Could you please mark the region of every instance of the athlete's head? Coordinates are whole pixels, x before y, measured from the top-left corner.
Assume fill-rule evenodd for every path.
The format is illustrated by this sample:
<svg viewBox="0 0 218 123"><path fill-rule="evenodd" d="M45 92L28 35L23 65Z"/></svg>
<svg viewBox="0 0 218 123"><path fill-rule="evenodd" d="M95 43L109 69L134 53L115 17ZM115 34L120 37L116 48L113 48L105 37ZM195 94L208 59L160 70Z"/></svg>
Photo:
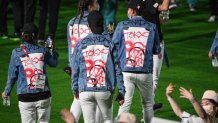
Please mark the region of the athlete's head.
<svg viewBox="0 0 218 123"><path fill-rule="evenodd" d="M83 13L85 11L89 11L90 12L94 10L98 10L97 11L99 10L99 5L97 1L98 0L80 0L78 5L79 9L79 14Z"/></svg>
<svg viewBox="0 0 218 123"><path fill-rule="evenodd" d="M208 90L204 92L202 99L201 104L206 113L212 116L213 116L217 115L218 109L218 95L215 91L211 90Z"/></svg>
<svg viewBox="0 0 218 123"><path fill-rule="evenodd" d="M103 19L104 21L102 14L98 11L93 11L89 13L88 18L88 23L90 28L92 32L92 33L97 34L102 34L104 30L104 24Z"/></svg>
<svg viewBox="0 0 218 123"><path fill-rule="evenodd" d="M145 5L145 0L130 0L128 4L128 17L131 18L133 16L139 15L140 17L142 15L144 11L146 6Z"/></svg>
<svg viewBox="0 0 218 123"><path fill-rule="evenodd" d="M25 24L22 30L22 37L23 41L24 41L31 44L35 44L36 38L38 34L38 29L36 25L32 23L28 23L26 24Z"/></svg>

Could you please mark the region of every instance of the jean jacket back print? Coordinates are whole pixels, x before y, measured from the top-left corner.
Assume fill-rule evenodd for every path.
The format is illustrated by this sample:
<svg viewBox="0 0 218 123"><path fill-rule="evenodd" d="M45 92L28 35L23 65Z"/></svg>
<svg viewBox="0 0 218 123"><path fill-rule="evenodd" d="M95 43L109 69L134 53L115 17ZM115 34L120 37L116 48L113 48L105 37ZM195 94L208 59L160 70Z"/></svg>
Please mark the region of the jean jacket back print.
<svg viewBox="0 0 218 123"><path fill-rule="evenodd" d="M46 64L47 64L51 67L56 67L58 63L58 55L56 51L57 50L53 50L52 56L49 52L48 49L43 47L39 47L39 46L26 43L24 43L23 46L25 48L15 48L12 52L11 58L8 71L8 78L4 93L8 96L10 95L12 88L17 80L17 94L37 93L39 92L48 91L50 90L48 82L48 78L46 74Z"/></svg>
<svg viewBox="0 0 218 123"><path fill-rule="evenodd" d="M72 55L76 44L79 40L85 37L89 34L91 33L91 31L88 26L87 18L89 13L88 11L84 11L83 17L80 16L82 15L79 15L75 17L70 20L67 26L67 31L68 47L68 56L70 62L70 60Z"/></svg>
<svg viewBox="0 0 218 123"><path fill-rule="evenodd" d="M71 60L72 66L71 65L72 71L72 89L74 93L74 94L78 94L79 92L88 91L92 91L96 92L101 91L109 91L113 92L117 82L118 86L118 92L124 95L125 91L125 88L123 84L123 78L121 70L118 61L116 54L117 55L116 51L113 44L109 38L105 35L100 35L91 33L86 37L77 43Z"/></svg>
<svg viewBox="0 0 218 123"><path fill-rule="evenodd" d="M153 24L145 20L140 16L135 16L130 19L119 23L118 24L113 36L112 40L115 45L121 65L121 68L123 72L135 72L148 73L152 73L153 69L153 54L159 54L161 49L160 46L160 42L157 29L155 24Z"/></svg>

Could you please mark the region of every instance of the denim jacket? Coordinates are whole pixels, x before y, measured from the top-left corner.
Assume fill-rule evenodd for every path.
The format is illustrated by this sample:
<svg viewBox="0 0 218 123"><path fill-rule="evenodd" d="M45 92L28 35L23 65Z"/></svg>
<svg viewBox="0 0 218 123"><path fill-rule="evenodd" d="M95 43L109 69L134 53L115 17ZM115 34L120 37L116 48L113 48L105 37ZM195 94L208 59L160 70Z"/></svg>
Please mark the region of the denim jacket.
<svg viewBox="0 0 218 123"><path fill-rule="evenodd" d="M88 11L84 11L83 17L81 18L80 23L79 25L78 25L80 17L80 15L79 15L75 17L70 20L67 26L67 31L68 47L68 58L71 65L72 63L70 61L72 55L76 44L79 40L85 37L89 34L91 33L91 32L88 26L87 18L89 13Z"/></svg>
<svg viewBox="0 0 218 123"><path fill-rule="evenodd" d="M130 19L119 23L118 23L117 27L114 33L112 40L118 53L119 61L120 59L121 67L122 71L127 72L133 72L152 73L153 71L153 54L159 54L161 49L160 46L160 42L156 25L146 21L140 16L135 16Z"/></svg>
<svg viewBox="0 0 218 123"><path fill-rule="evenodd" d="M216 54L217 52L218 54L218 30L217 32L214 39L210 49L210 51L214 57Z"/></svg>
<svg viewBox="0 0 218 123"><path fill-rule="evenodd" d="M71 63L73 63L71 67L72 69L72 89L74 93L74 94L78 94L79 92L88 91L96 91L94 92L103 91L109 91L113 92L117 82L118 84L118 90L124 97L125 89L123 82L123 78L122 74L116 55L116 51L114 46L110 39L105 35L100 35L91 33L86 37L81 40L77 43L72 56Z"/></svg>
<svg viewBox="0 0 218 123"><path fill-rule="evenodd" d="M47 64L51 67L56 67L58 63L58 55L56 51L57 50L53 50L53 55L50 55L47 48L36 46L38 45L27 44L29 43L24 43L24 46L27 52L29 57L27 57L21 48L15 48L12 52L11 58L8 71L8 78L5 89L4 91L5 95L9 96L14 85L17 80L17 94L36 93L50 90L48 82L48 78L46 72L46 64ZM37 88L34 87L36 75L37 73L45 75L45 84L43 89Z"/></svg>

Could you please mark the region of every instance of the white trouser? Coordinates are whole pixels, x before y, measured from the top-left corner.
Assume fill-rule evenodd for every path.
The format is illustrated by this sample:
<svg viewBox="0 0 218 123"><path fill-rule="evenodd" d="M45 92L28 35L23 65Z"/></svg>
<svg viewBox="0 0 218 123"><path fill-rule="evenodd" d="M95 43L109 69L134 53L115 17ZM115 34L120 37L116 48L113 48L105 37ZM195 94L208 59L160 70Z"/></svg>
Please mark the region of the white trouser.
<svg viewBox="0 0 218 123"><path fill-rule="evenodd" d="M50 108L51 102L51 98L48 98L46 99L33 102L23 102L19 101L19 108L21 116L22 123L35 123L36 121L36 114L38 114L38 119L37 123L49 123L50 118L50 114L51 106Z"/></svg>
<svg viewBox="0 0 218 123"><path fill-rule="evenodd" d="M153 93L155 97L156 90L158 85L161 69L163 60L164 52L164 43L161 43L161 50L160 54L156 55L153 55Z"/></svg>
<svg viewBox="0 0 218 123"><path fill-rule="evenodd" d="M118 117L121 113L125 112L129 112L132 101L133 96L134 94L135 86L137 86L139 90L141 98L141 101L144 113L143 112L143 116L145 123L150 123L154 114L153 111L153 101L154 103L153 94L153 88L152 83L153 79L152 78L152 74L136 73L131 73L123 72L124 85L126 90L125 97L124 105L120 106L118 113Z"/></svg>
<svg viewBox="0 0 218 123"><path fill-rule="evenodd" d="M71 106L70 111L71 112L72 112L75 118L76 123L78 123L82 112L82 107L81 109L80 101L78 99L74 98L74 99ZM100 112L98 107L97 106L96 113L96 123L102 123L103 118L102 117L101 112Z"/></svg>
<svg viewBox="0 0 218 123"><path fill-rule="evenodd" d="M113 111L112 106L112 96L111 92L107 91L105 92L82 92L79 94L80 102L82 108L84 120L84 123L96 123L96 108L98 107L101 113L103 118L103 122L106 123L112 123L112 115Z"/></svg>

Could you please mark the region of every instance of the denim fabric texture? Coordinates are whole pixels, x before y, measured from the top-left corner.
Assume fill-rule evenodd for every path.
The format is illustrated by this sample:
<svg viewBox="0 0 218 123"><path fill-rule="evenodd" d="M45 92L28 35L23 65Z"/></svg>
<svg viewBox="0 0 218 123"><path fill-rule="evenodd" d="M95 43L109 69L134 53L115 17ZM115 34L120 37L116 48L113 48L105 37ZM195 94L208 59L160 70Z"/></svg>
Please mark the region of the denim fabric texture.
<svg viewBox="0 0 218 123"><path fill-rule="evenodd" d="M217 52L218 54L218 32L217 30L215 37L211 46L210 51L214 57L216 54Z"/></svg>
<svg viewBox="0 0 218 123"><path fill-rule="evenodd" d="M133 72L152 73L153 71L153 55L155 54L159 54L161 50L159 37L157 29L155 24L153 24L145 20L140 16L135 16L125 21L119 22L113 36L112 41L115 45L115 47L118 53L119 61L120 59L121 68L123 72ZM126 43L124 35L124 30L125 30L131 27L138 28L143 28L149 32L149 34L147 38L147 42L145 51L142 52L144 52L143 61L142 60L143 65L138 67L133 67L127 66L127 57L126 59L127 52L125 52L126 50Z"/></svg>
<svg viewBox="0 0 218 123"><path fill-rule="evenodd" d="M46 76L44 91L43 89L31 88L31 89L28 87L26 75L23 64L22 65L21 58L25 58L25 53L23 52L21 48L15 48L12 52L11 58L8 71L8 78L6 86L4 91L5 95L9 96L14 85L17 80L17 94L36 93L50 90L48 80L48 78L46 72L46 65L48 65L51 67L56 67L58 63L58 54L56 50L53 50L53 55L50 54L47 48L41 47L39 46L26 43L24 43L24 46L26 50L30 55L34 53L42 53L44 57L43 57L42 61L44 62L43 67L43 74L45 74Z"/></svg>
<svg viewBox="0 0 218 123"><path fill-rule="evenodd" d="M73 53L71 61L72 65L71 64L72 72L72 89L74 93L74 94L78 94L79 92L88 91L92 91L96 92L101 91L107 91L114 92L114 89L116 85L117 82L118 86L118 90L121 94L125 95L125 88L123 84L123 78L122 74L117 57L117 54L114 46L109 37L109 36L103 34L101 35L91 33L77 43ZM105 52L107 53L105 54L98 55L101 57L100 59L102 61L102 57L106 59L105 60L104 67L102 67L104 72L103 71L102 77L104 78L104 82L103 86L93 85L95 86L89 86L88 81L89 77L88 73L89 74L87 66L89 66L87 62L88 61L86 57L84 55L84 50L85 50L90 47L92 47L97 49L96 51L92 50L90 51L93 51L86 54L100 53ZM101 49L98 47L104 47L109 50L102 50L99 52L97 52L98 48ZM97 66L96 65L97 63L94 65L98 68L102 66ZM93 57L91 58L95 58L96 55L92 55ZM96 72L100 74L99 70L94 72ZM106 55L106 57L105 57L102 55ZM96 60L94 59L89 59L92 60ZM98 81L98 77L96 80ZM94 73L89 73L92 74ZM94 75L97 76L99 75Z"/></svg>

